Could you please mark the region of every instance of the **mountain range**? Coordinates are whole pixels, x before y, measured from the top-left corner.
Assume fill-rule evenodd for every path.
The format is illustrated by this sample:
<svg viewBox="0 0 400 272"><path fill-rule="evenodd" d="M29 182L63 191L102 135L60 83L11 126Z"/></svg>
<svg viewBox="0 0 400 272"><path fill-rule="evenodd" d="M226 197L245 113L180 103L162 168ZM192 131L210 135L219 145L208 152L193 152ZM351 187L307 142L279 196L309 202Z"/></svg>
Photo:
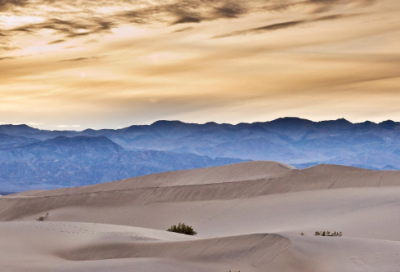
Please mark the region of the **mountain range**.
<svg viewBox="0 0 400 272"><path fill-rule="evenodd" d="M284 162L299 168L304 168L320 164L337 164L379 170L400 170L400 123L389 120L381 123L366 122L362 123L352 123L344 119L318 122L297 118L281 118L270 122L242 123L236 125L211 123L201 124L184 123L179 121L158 121L150 125L131 126L123 129L113 129L74 131L57 131L41 130L24 125L0 125L0 181L1 191L20 190L20 188L46 188L87 185L165 171L180 170L221 165L250 160L267 160Z"/></svg>

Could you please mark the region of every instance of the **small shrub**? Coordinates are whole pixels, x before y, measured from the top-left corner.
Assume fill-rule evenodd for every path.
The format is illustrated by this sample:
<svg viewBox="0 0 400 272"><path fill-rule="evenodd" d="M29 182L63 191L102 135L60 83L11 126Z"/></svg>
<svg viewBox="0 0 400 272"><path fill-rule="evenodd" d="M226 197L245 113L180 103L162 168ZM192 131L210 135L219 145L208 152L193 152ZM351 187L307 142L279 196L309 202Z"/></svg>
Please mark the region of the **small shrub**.
<svg viewBox="0 0 400 272"><path fill-rule="evenodd" d="M49 214L49 212L48 214L47 212L45 216L40 216L40 217L35 220L37 221L44 221L48 218Z"/></svg>
<svg viewBox="0 0 400 272"><path fill-rule="evenodd" d="M301 234L303 237L305 235L303 231Z"/></svg>
<svg viewBox="0 0 400 272"><path fill-rule="evenodd" d="M322 236L337 237L342 237L342 232L338 232L336 231L332 233L329 231L316 231L315 234L315 236Z"/></svg>
<svg viewBox="0 0 400 272"><path fill-rule="evenodd" d="M178 225L174 225L170 227L167 231L172 232L184 234L189 235L195 235L198 233L194 231L192 227L183 223L179 223Z"/></svg>

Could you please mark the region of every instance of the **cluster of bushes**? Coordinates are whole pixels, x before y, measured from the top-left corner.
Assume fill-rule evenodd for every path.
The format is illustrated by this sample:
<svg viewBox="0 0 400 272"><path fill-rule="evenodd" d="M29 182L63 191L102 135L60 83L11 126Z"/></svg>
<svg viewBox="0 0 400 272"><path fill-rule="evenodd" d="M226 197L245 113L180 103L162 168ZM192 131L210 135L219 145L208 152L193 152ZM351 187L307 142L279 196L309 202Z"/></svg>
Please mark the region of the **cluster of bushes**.
<svg viewBox="0 0 400 272"><path fill-rule="evenodd" d="M50 213L46 213L46 215L45 216L41 216L35 220L39 221L44 221L48 218L49 214Z"/></svg>
<svg viewBox="0 0 400 272"><path fill-rule="evenodd" d="M332 233L329 231L316 231L315 234L315 236L322 236L337 237L342 237L342 232L336 232L336 231Z"/></svg>
<svg viewBox="0 0 400 272"><path fill-rule="evenodd" d="M189 235L195 235L198 233L194 231L192 227L183 223L179 223L178 225L174 225L170 227L167 231L172 232L184 234Z"/></svg>

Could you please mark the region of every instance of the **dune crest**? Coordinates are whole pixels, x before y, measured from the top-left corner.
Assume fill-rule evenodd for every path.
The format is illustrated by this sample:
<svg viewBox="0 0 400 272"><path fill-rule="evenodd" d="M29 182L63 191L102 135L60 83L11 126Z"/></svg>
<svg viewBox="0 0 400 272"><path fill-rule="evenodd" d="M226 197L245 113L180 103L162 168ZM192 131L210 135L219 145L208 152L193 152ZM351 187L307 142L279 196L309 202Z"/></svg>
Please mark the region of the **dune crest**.
<svg viewBox="0 0 400 272"><path fill-rule="evenodd" d="M213 167L160 173L142 176L111 182L81 187L59 189L48 191L39 191L22 193L18 195L34 195L38 196L59 195L82 193L97 192L119 190L125 190L145 188L164 187L212 184L252 180L275 177L283 174L296 168L282 163L265 161L253 161L235 164Z"/></svg>

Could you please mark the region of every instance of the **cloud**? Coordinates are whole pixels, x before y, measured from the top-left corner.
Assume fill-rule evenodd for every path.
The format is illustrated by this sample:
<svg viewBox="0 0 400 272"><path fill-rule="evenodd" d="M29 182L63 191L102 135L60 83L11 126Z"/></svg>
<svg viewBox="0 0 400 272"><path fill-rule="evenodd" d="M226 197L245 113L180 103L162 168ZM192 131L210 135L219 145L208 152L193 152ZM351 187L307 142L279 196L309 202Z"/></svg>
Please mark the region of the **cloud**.
<svg viewBox="0 0 400 272"><path fill-rule="evenodd" d="M360 5L370 5L376 2L376 0L307 0L306 2L311 4L328 5L348 4L351 3L353 4L356 3Z"/></svg>
<svg viewBox="0 0 400 272"><path fill-rule="evenodd" d="M30 24L25 25L8 30L12 33L19 32L30 33L34 33L44 29L57 31L56 33L63 35L68 38L72 38L91 35L91 34L106 33L110 31L114 23L97 18L83 19L75 21L52 18L42 23Z"/></svg>
<svg viewBox="0 0 400 272"><path fill-rule="evenodd" d="M0 61L11 60L16 59L16 57L0 57Z"/></svg>
<svg viewBox="0 0 400 272"><path fill-rule="evenodd" d="M13 50L20 49L19 47L11 46L0 46L0 51L11 51Z"/></svg>
<svg viewBox="0 0 400 272"><path fill-rule="evenodd" d="M32 126L40 126L44 124L44 123L30 122L28 123L27 124L27 125Z"/></svg>
<svg viewBox="0 0 400 272"><path fill-rule="evenodd" d="M61 128L78 128L82 126L80 125L57 125L54 127Z"/></svg>
<svg viewBox="0 0 400 272"><path fill-rule="evenodd" d="M57 44L65 42L65 40L59 39L60 40L55 40L51 42L48 43L48 45Z"/></svg>
<svg viewBox="0 0 400 272"><path fill-rule="evenodd" d="M29 1L27 0L0 0L0 11L5 11L14 6L23 6Z"/></svg>
<svg viewBox="0 0 400 272"><path fill-rule="evenodd" d="M176 33L188 31L194 28L192 27L184 27L186 28L182 28L174 31L171 33Z"/></svg>
<svg viewBox="0 0 400 272"><path fill-rule="evenodd" d="M116 15L118 19L126 22L138 24L149 24L157 22L169 23L171 25L191 23L199 23L205 21L211 21L221 19L225 19L238 18L251 13L268 11L283 11L289 8L300 5L311 5L316 7L315 12L324 12L329 10L335 6L350 4L357 4L361 6L366 6L375 3L375 0L314 0L294 1L290 0L272 1L255 0L245 1L221 0L182 0L171 3L156 2L144 8L135 9L122 12ZM265 5L266 2L272 4Z"/></svg>
<svg viewBox="0 0 400 272"><path fill-rule="evenodd" d="M46 0L29 1L25 0L0 0L0 10L12 7L22 7L15 13L19 16L30 15L40 9L45 11L37 13L40 17L45 18L45 22L27 24L0 32L0 36L9 36L8 39L13 40L16 33L36 34L42 30L52 30L64 37L48 44L59 43L63 40L97 34L110 33L112 28L125 24L149 25L162 23L166 25L173 25L193 23L223 19L230 19L239 18L252 13L270 11L281 11L297 5L310 5L315 6L315 12L324 12L335 6L353 3L363 6L374 4L376 0L305 0L301 1L289 0L252 0L246 1L224 0L176 0L162 1L136 0L128 2L124 0L90 0L84 1L72 0L68 1ZM96 11L96 7L106 7L113 11L107 12ZM275 27L286 27L284 25Z"/></svg>
<svg viewBox="0 0 400 272"><path fill-rule="evenodd" d="M247 13L246 2L237 3L237 1L219 0L205 0L201 1L197 0L183 0L170 4L160 4L140 9L136 9L120 13L117 17L120 19L125 20L131 23L142 24L150 24L156 22L164 22L173 25L189 23L199 23L203 21L209 21L227 18L237 18Z"/></svg>
<svg viewBox="0 0 400 272"><path fill-rule="evenodd" d="M313 19L298 20L272 24L260 27L241 30L219 35L214 36L213 38L222 38L234 36L250 34L254 34L262 32L272 31L289 28L294 27L308 23L323 21L327 21L334 20L342 18L358 16L360 14L337 14L333 15L323 16ZM330 1L332 0L327 0Z"/></svg>
<svg viewBox="0 0 400 272"><path fill-rule="evenodd" d="M96 60L106 57L104 56L94 56L90 57L84 57L69 59L58 61L61 62L78 62L92 60Z"/></svg>

